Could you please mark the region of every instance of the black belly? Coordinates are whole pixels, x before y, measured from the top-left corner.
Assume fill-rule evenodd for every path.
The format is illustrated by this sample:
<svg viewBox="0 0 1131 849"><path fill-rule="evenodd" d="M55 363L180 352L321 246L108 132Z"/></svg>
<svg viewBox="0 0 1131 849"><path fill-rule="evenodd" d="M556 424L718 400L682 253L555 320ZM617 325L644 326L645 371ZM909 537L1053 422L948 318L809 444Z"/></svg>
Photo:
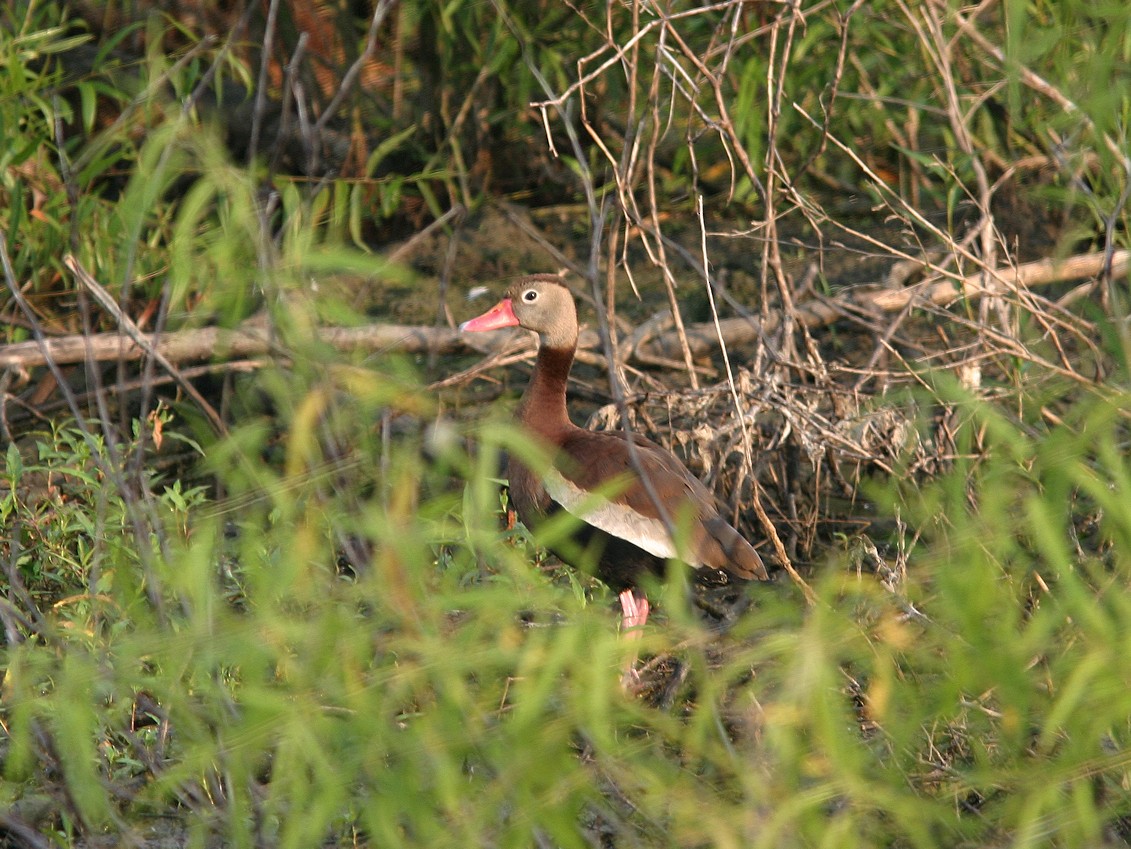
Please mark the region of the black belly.
<svg viewBox="0 0 1131 849"><path fill-rule="evenodd" d="M512 460L508 467L511 500L521 521L535 534L536 539L562 561L594 576L618 593L635 586L643 576L650 574L662 577L665 571L666 561L623 539L619 538L574 517L569 539L561 544L548 543L539 538L540 525L564 511L562 507L551 499L539 480L523 466Z"/></svg>
<svg viewBox="0 0 1131 849"><path fill-rule="evenodd" d="M630 542L610 534L583 521L577 523L567 542L548 546L549 550L562 561L593 575L617 593L637 585L642 577L649 574L662 577L665 571L666 560L650 553Z"/></svg>

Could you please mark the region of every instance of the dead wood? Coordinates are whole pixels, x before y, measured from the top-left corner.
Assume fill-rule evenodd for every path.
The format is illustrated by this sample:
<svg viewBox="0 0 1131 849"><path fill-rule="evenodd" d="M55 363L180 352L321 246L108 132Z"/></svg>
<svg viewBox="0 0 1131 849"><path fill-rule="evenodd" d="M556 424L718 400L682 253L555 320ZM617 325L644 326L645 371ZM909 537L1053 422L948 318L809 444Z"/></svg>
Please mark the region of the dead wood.
<svg viewBox="0 0 1131 849"><path fill-rule="evenodd" d="M1010 291L1100 275L1107 263L1113 276L1125 275L1128 270L1131 251L1117 251L1109 258L1102 252L1072 256L1062 260L1044 259L1020 265L946 279L932 278L915 285L900 289L859 287L834 298L807 301L794 306L794 319L810 329L828 325L844 317L847 312L859 313L896 312L915 305L946 306L961 298L975 300L983 296L1004 295ZM778 314L773 313L765 323L755 317L738 317L720 320L717 327L713 322L689 325L686 335L687 344L695 355L702 355L717 347L721 339L728 347L754 343L762 334L775 331L782 320ZM644 358L669 358L683 348L673 334L666 333L640 345L639 354Z"/></svg>
<svg viewBox="0 0 1131 849"><path fill-rule="evenodd" d="M42 345L34 340L0 347L0 368L23 370L45 365L49 360L61 365L88 361L139 360L151 349L176 363L220 358L245 358L272 353L286 356L278 338L260 323L251 323L236 329L209 327L154 334L141 334L142 345L125 335L111 332L89 335L72 335L47 338ZM454 353L466 349L454 329L379 324L350 328L337 327L321 328L318 332L319 341L344 350Z"/></svg>
<svg viewBox="0 0 1131 849"><path fill-rule="evenodd" d="M149 352L176 363L215 359L256 357L267 354L288 355L278 339L261 322L251 321L235 329L208 327L153 334L137 333L135 339L126 334L110 332L88 335L69 335L0 346L0 368L21 372L53 362L60 365L91 361L139 360ZM968 299L1101 274L1107 260L1102 252L1058 260L1048 259L954 279L932 279L900 290L859 287L836 298L813 300L794 305L795 319L808 328L828 325L850 312L894 312L915 304L944 306L962 297ZM509 334L498 334L490 340L477 339L474 348L452 328L374 324L356 327L327 327L317 330L318 341L341 350L442 354L501 351L513 342ZM686 342L697 357L707 353L720 345L739 346L755 342L762 333L775 331L779 320L774 314L764 325L757 317L738 317L686 326ZM668 331L644 336L624 352L629 358L653 364L676 360L683 347L675 333ZM1117 251L1109 260L1112 275L1127 274L1131 252ZM583 332L580 345L582 359L599 344L596 333Z"/></svg>

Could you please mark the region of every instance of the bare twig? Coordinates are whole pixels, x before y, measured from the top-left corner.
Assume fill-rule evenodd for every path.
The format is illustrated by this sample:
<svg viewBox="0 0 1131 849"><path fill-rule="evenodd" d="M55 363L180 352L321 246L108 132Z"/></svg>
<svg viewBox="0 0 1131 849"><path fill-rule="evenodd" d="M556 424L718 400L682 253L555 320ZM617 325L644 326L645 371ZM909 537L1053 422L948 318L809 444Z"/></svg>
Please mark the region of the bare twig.
<svg viewBox="0 0 1131 849"><path fill-rule="evenodd" d="M260 65L256 88L250 137L247 152L247 159L249 163L253 162L258 152L259 139L264 115L266 110L268 73L273 52L279 0L270 0L261 50Z"/></svg>
<svg viewBox="0 0 1131 849"><path fill-rule="evenodd" d="M199 392L192 383L183 377L173 362L166 357L152 344L152 340L140 330L132 318L125 314L110 294L87 272L73 255L67 254L63 260L64 264L99 303L105 309L118 321L119 325L131 340L157 361L164 369L175 377L178 383L185 392L201 409L218 434L227 434L227 428L217 412L212 406Z"/></svg>
<svg viewBox="0 0 1131 849"><path fill-rule="evenodd" d="M812 606L817 603L817 596L813 590L797 571L793 564L777 531L776 527L766 512L759 495L759 487L755 481L754 492L751 499L752 505L763 529L769 538L774 549L776 558L796 585L802 590L808 604Z"/></svg>
<svg viewBox="0 0 1131 849"><path fill-rule="evenodd" d="M367 34L365 46L363 50L344 75L334 96L319 117L313 128L315 135L321 134L352 89L365 65L372 58L377 46L377 33L382 23L395 4L397 0L379 0L372 16Z"/></svg>
<svg viewBox="0 0 1131 849"><path fill-rule="evenodd" d="M309 39L309 32L302 32L299 37L294 50L286 65L281 97L281 105L280 126L272 149L269 168L269 177L273 175L285 150L286 140L290 132L292 103L298 112L300 100L295 88L298 71L303 60ZM306 136L300 134L305 146Z"/></svg>
<svg viewBox="0 0 1131 849"><path fill-rule="evenodd" d="M237 44L241 43L252 16L259 9L259 3L247 0L242 12L226 38L216 56L202 75L193 90L183 103L181 111L182 116L189 116L213 81L229 55Z"/></svg>
<svg viewBox="0 0 1131 849"><path fill-rule="evenodd" d="M115 121L84 146L83 151L70 165L74 172L81 172L110 146L118 142L122 129L134 116L138 109L146 105L170 80L204 52L212 48L218 41L218 36L206 35L164 72L152 80L119 114Z"/></svg>
<svg viewBox="0 0 1131 849"><path fill-rule="evenodd" d="M33 826L14 814L0 812L0 833L5 833L28 849L53 849L54 844L37 831Z"/></svg>
<svg viewBox="0 0 1131 849"><path fill-rule="evenodd" d="M388 258L389 262L398 263L404 261L413 254L418 244L424 242L438 230L462 218L467 212L467 208L457 204L448 210L442 215L429 224L423 229L415 233L408 239L389 253Z"/></svg>
<svg viewBox="0 0 1131 849"><path fill-rule="evenodd" d="M91 449L91 458L105 478L122 493L129 491L122 469L121 456L116 454L116 442L111 438L106 438L107 449L114 455L111 463L102 458L99 441L91 430L57 362L46 355L43 363L50 370L68 405L76 426ZM161 621L165 619L165 604L161 592L162 583L153 570L154 555L152 548L154 537L161 546L164 541L160 532L161 524L154 515L142 515L148 505L144 502L132 502L128 514L135 536L139 542L138 551L146 576L145 589L150 602ZM0 231L0 262L5 282L15 301L23 312L34 334L35 342L45 355L49 354L48 340L34 311L18 285L7 249L7 236ZM80 345L85 355L87 347Z"/></svg>

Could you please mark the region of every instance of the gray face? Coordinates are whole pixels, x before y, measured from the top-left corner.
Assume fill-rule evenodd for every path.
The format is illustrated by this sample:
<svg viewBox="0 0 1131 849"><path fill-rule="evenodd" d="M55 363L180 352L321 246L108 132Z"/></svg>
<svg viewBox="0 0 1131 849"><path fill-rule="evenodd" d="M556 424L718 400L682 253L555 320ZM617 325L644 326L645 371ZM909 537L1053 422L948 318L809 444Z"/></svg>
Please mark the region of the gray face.
<svg viewBox="0 0 1131 849"><path fill-rule="evenodd" d="M508 293L515 315L519 320L521 326L539 334L542 344L554 347L565 347L575 344L577 332L576 312L571 294L565 287L558 284L538 281L528 281L515 285Z"/></svg>

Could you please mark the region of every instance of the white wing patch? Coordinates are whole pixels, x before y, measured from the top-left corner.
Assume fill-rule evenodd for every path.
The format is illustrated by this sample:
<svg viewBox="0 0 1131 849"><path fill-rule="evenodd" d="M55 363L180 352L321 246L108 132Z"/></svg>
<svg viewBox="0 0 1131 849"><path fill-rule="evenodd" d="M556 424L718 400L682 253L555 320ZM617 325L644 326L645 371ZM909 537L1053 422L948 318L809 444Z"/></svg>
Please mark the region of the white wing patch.
<svg viewBox="0 0 1131 849"><path fill-rule="evenodd" d="M564 507L566 511L605 532L629 542L659 558L684 560L694 567L703 565L690 559L680 557L667 529L661 520L645 516L625 505L599 498L583 490L552 467L543 475L543 483L551 498Z"/></svg>

